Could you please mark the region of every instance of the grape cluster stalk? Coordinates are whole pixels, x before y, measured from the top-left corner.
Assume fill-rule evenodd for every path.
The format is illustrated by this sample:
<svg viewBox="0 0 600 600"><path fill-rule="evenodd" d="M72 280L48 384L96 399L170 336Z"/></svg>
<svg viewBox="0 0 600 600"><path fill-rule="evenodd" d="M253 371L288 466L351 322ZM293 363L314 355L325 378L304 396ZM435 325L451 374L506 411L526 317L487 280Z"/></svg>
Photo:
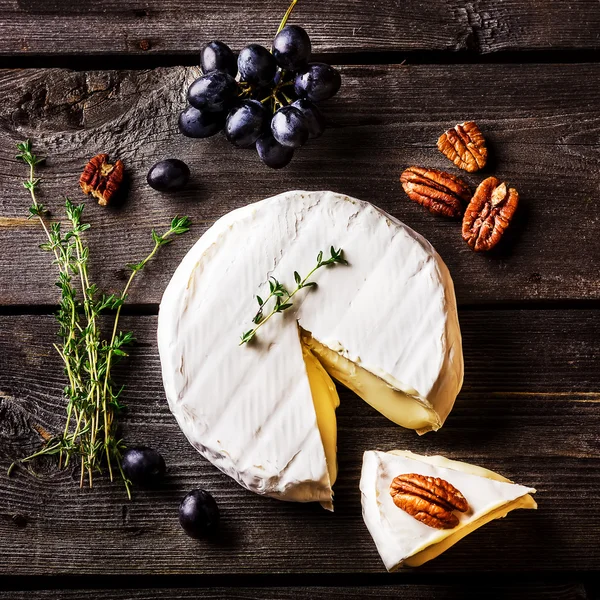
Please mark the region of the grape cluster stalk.
<svg viewBox="0 0 600 600"><path fill-rule="evenodd" d="M322 135L326 127L326 121L317 104L334 96L341 87L341 77L338 71L326 63L310 62L312 46L307 32L300 26L286 24L298 0L293 0L281 21L270 50L256 43L250 44L242 49L237 57L227 45L220 41L212 41L203 48L200 58L203 74L190 85L187 95L189 106L179 115L179 129L184 136L195 138L207 138L223 130L229 142L240 148L255 148L262 162L272 168L284 168L292 159L295 150Z"/></svg>

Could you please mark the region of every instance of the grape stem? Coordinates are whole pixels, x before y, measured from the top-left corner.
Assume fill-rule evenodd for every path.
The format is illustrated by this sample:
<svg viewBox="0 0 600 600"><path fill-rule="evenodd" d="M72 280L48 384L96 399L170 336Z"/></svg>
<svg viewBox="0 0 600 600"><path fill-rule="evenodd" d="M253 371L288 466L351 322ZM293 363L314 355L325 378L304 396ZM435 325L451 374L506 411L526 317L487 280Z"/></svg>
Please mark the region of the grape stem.
<svg viewBox="0 0 600 600"><path fill-rule="evenodd" d="M292 0L292 1L281 21L277 31L277 34L281 32L281 31L285 26L294 8L298 1L299 0Z"/></svg>
<svg viewBox="0 0 600 600"><path fill-rule="evenodd" d="M245 82L239 82L239 88L238 97L243 98L249 95L252 91L252 89L250 85Z"/></svg>
<svg viewBox="0 0 600 600"><path fill-rule="evenodd" d="M280 89L294 84L293 78L292 80L284 81L285 75L285 71L281 69L281 79L273 88L270 95L259 101L264 104L270 100L272 101L272 109L274 113L280 108L287 104L291 104L292 100ZM292 1L282 19L277 30L277 35L284 28L298 0L292 0ZM245 82L240 81L240 90L238 97L243 98L249 95L253 89ZM280 92L285 100L284 102L278 97ZM273 53L273 45L271 48L271 53Z"/></svg>

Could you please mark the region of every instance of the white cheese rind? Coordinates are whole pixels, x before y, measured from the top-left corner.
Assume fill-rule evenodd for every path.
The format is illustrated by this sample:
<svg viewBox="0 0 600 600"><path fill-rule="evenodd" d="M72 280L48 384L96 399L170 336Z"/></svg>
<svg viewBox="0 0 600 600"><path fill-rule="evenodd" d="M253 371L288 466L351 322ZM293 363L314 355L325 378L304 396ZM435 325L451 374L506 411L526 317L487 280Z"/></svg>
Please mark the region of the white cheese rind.
<svg viewBox="0 0 600 600"><path fill-rule="evenodd" d="M463 370L461 341L452 282L444 264L427 240L371 204L329 192L289 192L228 213L202 236L179 265L164 295L159 312L158 339L164 385L171 410L189 441L211 462L252 491L286 500L330 502L332 491L298 335L298 324L323 344L372 373L392 387L419 399L436 417L423 429L438 429L449 413L462 383ZM255 295L268 296L267 276L274 276L289 289L294 288L293 271L305 274L313 268L319 249L328 257L330 245L343 248L349 266L336 265L316 271L314 278L319 287L301 291L294 299L293 308L267 322L251 345L238 346L241 333L249 329L256 306Z"/></svg>
<svg viewBox="0 0 600 600"><path fill-rule="evenodd" d="M405 451L388 452L368 451L364 453L360 485L364 521L371 534L386 568L392 572L414 557L413 566L417 566L436 556L461 539L464 535L488 522L486 517L499 518L515 508L537 508L529 494L535 493L535 489L516 484L496 473L477 466L450 460L440 456L428 457ZM455 529L441 530L427 526L396 506L390 493L390 484L397 475L413 473L444 479L456 487L465 497L469 505L469 511L462 513L455 512L460 521ZM428 557L427 549L432 549Z"/></svg>

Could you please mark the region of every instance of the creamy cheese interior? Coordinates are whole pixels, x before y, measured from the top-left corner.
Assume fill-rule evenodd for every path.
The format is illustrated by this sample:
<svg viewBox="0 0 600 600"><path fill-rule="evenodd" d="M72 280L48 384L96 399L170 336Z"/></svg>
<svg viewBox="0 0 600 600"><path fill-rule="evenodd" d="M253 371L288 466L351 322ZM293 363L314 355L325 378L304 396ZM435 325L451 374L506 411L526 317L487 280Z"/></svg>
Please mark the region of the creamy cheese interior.
<svg viewBox="0 0 600 600"><path fill-rule="evenodd" d="M312 352L331 376L348 388L392 421L401 426L421 432L436 430L441 426L438 415L421 400L389 385L382 379L317 341L310 333L302 331L302 341Z"/></svg>
<svg viewBox="0 0 600 600"><path fill-rule="evenodd" d="M325 453L331 487L335 483L337 476L337 431L335 411L339 404L339 399L335 385L319 361L307 346L303 344L302 348L317 420L318 427L320 431Z"/></svg>
<svg viewBox="0 0 600 600"><path fill-rule="evenodd" d="M337 476L337 428L335 411L340 401L332 377L344 385L392 421L404 427L421 431L435 429L440 426L437 414L418 399L391 386L380 378L317 341L310 333L299 328L303 356L309 381L318 426L324 448L331 487L335 483ZM326 508L333 509L330 502L322 503Z"/></svg>

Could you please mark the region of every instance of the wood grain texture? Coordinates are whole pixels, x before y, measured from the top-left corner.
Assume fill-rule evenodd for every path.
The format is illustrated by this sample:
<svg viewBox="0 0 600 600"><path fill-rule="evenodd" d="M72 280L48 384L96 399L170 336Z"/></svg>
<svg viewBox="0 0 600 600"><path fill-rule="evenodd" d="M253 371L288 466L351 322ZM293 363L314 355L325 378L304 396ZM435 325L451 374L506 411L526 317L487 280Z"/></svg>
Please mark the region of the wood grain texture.
<svg viewBox="0 0 600 600"><path fill-rule="evenodd" d="M92 590L5 592L0 592L0 600L97 600L98 596L106 600L155 600L167 596L171 600L194 600L198 599L211 600L274 600L346 600L370 598L381 600L432 600L464 600L468 598L486 598L486 600L519 600L525 598L529 600L586 600L588 596L583 585L576 583L534 583L478 585L466 584L412 585L388 585L372 587L262 587L251 588L237 587L234 591L230 588L168 589L125 590L121 591L105 590Z"/></svg>
<svg viewBox="0 0 600 600"><path fill-rule="evenodd" d="M155 338L156 317L128 317L122 326L134 328L138 341L128 362L121 365L119 377L127 386L124 437L129 443L147 443L163 452L170 470L164 486L154 491L137 490L133 502L126 502L123 490L101 478L93 490L78 490L75 473L57 470L51 459L35 465L36 478L21 470L9 479L5 470L12 458L34 451L41 442L35 425L54 431L61 427L64 411L60 395L64 381L50 344L56 327L50 315L0 317L0 575L76 573L81 574L206 574L383 572L382 564L362 520L358 484L362 452L366 449L408 448L417 452L444 455L489 467L521 483L536 487L539 510L516 512L477 531L442 556L417 571L421 574L451 573L592 571L600 568L600 515L598 493L600 486L600 322L595 311L471 310L460 313L465 349L465 385L443 430L420 437L391 423L351 393L342 391L338 413L340 473L335 488L335 514L327 513L318 506L286 503L250 494L199 456L186 441L168 410L162 389ZM222 533L215 543L193 541L185 536L177 524L177 505L184 494L195 486L212 491L222 511Z"/></svg>
<svg viewBox="0 0 600 600"><path fill-rule="evenodd" d="M294 11L293 22L304 26L310 34L316 52L357 52L367 50L445 50L452 51L467 50L483 53L507 50L562 48L599 48L600 6L593 0L577 0L567 3L562 0L506 0L502 2L491 0L435 0L428 2L405 0L370 4L354 0L334 4L303 0ZM207 0L199 4L190 0L135 0L125 3L114 0L106 0L100 5L81 4L74 0L0 0L0 54L33 54L168 53L197 52L202 44L219 38L238 50L252 41L269 45L289 2L229 0L225 5L217 0Z"/></svg>
<svg viewBox="0 0 600 600"><path fill-rule="evenodd" d="M41 239L39 227L25 218L29 201L20 183L25 169L13 159L15 142L30 136L40 153L50 156L40 175L44 176L42 199L57 215L62 215L60 195L83 198L76 182L88 158L101 151L123 159L129 174L130 192L124 207L106 210L90 201L86 214L93 226L89 237L93 256L92 272L101 287L114 290L122 286L127 273L121 266L145 254L150 245L149 229L165 227L173 214L189 214L195 223L191 234L169 247L136 283L131 302L156 304L175 266L192 243L221 215L240 206L289 189L332 189L373 202L417 230L432 242L451 269L460 304L600 298L600 279L595 258L600 256L597 201L600 176L600 123L597 87L590 84L600 78L600 64L570 65L473 65L344 67L342 93L322 106L334 125L323 137L299 151L290 166L278 173L261 166L254 151L233 149L221 135L207 140L189 140L176 132L177 111L184 106L185 88L194 75L192 68L173 68L144 71L75 72L66 70L0 71L0 296L0 304L55 304L54 274L47 257L36 248ZM482 174L461 174L473 187L492 172L518 189L522 201L514 225L501 245L491 255L474 254L461 239L460 223L432 215L407 199L397 179L404 168L413 164L459 172L435 147L438 135L448 127L467 119L476 119L490 144L491 160ZM152 191L144 179L153 162L171 155L187 161L193 171L193 180L185 192L169 196Z"/></svg>

